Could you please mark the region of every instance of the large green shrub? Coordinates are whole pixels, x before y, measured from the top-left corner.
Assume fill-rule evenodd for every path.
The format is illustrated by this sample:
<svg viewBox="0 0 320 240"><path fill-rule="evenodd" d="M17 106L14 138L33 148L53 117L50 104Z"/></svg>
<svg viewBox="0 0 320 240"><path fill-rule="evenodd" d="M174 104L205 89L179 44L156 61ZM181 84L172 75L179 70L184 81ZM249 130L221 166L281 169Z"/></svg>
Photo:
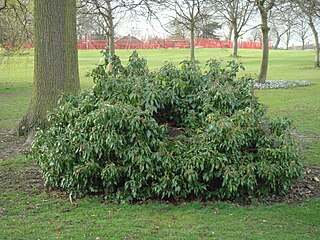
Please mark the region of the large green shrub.
<svg viewBox="0 0 320 240"><path fill-rule="evenodd" d="M48 120L51 127L45 131L39 130L31 151L30 156L38 161L44 176L46 185L64 189L77 196L94 192L104 192L108 198L132 202L149 199L233 198L267 194L271 192L284 193L293 181L301 175L301 164L290 134L290 122L284 119L268 120L265 116L265 109L257 100L253 93L253 81L250 77L237 78L236 74L243 67L232 61L225 66L220 62L213 60L208 61L204 72L199 66L187 61L182 61L178 68L168 62L156 72L149 72L146 61L135 52L130 57L127 66L123 66L118 57L109 58L108 54L104 52L105 62L92 71L92 76L96 84L90 91L84 92L80 97L68 96L62 98L61 106L48 115ZM111 62L113 71L108 70Z"/></svg>

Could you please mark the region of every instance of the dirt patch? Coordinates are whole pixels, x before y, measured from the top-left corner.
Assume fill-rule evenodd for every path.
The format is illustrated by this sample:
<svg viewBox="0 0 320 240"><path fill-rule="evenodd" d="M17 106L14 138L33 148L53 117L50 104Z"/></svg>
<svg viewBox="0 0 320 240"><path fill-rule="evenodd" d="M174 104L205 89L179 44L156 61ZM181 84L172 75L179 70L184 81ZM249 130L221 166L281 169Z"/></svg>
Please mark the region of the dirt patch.
<svg viewBox="0 0 320 240"><path fill-rule="evenodd" d="M0 132L0 161L3 160L11 159L12 158L20 155L26 153L26 150L24 146L23 148L24 141L25 143L25 139L26 138L22 137L15 136L8 131L4 132Z"/></svg>
<svg viewBox="0 0 320 240"><path fill-rule="evenodd" d="M0 178L1 180L0 185L0 189L6 189L19 190L23 192L29 192L35 193L40 192L44 190L44 185L42 177L36 164L32 163L25 163L26 165L21 169L14 168L10 168L5 171L0 171ZM0 132L0 161L8 161L27 152L27 149L24 145L26 138L22 137L16 136L7 131L8 132Z"/></svg>
<svg viewBox="0 0 320 240"><path fill-rule="evenodd" d="M12 190L22 192L29 194L38 194L44 191L45 191L44 182L41 174L38 168L35 164L32 163L28 163L21 171L16 169L8 169L10 170L4 172L0 172L0 179L1 177L0 188L3 189Z"/></svg>

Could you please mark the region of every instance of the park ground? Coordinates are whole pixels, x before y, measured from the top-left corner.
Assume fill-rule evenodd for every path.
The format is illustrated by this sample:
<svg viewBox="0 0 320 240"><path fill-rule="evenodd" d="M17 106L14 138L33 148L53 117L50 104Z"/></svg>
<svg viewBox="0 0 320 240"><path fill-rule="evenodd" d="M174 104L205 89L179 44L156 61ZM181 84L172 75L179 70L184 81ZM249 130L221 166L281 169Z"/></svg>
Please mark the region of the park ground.
<svg viewBox="0 0 320 240"><path fill-rule="evenodd" d="M296 182L285 197L271 196L263 201L253 200L251 204L244 204L228 202L186 202L178 204L172 204L164 202L151 202L133 205L106 203L101 196L92 196L77 200L77 206L72 206L66 193L46 189L41 176L36 165L32 160L25 158L24 138L10 135L10 130L15 127L28 107L31 95L33 71L33 52L12 56L0 56L0 224L0 239L320 239L320 184L317 180L320 176L320 70L313 67L313 51L271 51L268 80L308 80L311 86L286 89L256 90L257 95L262 103L268 107L268 116L273 117L284 116L293 120L295 128L293 134L298 143L300 154L305 163L304 177ZM188 49L169 49L167 50L142 50L138 52L147 59L151 70L158 69L166 60L177 64L188 56ZM79 51L81 83L82 89L89 89L93 84L91 79L85 76L99 61L99 51ZM258 74L261 50L241 50L239 59L247 69L242 74L250 74L254 75ZM196 56L202 66L208 58L217 58L226 61L230 60L230 50L220 49L196 49ZM123 50L116 52L125 61L131 52Z"/></svg>

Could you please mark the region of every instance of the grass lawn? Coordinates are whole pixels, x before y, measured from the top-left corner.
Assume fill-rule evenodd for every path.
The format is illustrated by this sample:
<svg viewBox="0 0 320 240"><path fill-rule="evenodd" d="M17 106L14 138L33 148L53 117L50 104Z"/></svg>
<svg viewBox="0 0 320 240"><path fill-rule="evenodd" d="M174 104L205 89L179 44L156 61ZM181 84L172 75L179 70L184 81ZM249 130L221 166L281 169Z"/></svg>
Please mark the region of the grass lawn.
<svg viewBox="0 0 320 240"><path fill-rule="evenodd" d="M13 158L0 161L0 239L320 239L320 199L313 199L294 204L253 204L247 207L225 202L214 202L204 203L194 202L175 205L164 203L151 203L139 205L130 205L103 203L100 197L88 197L77 201L78 207L73 207L70 203L68 197L54 191L48 192L42 187L43 183L34 164L21 155ZM307 161L320 166L320 70L313 68L313 51L282 51L270 51L269 80L306 80L311 82L312 86L288 89L268 90L256 90L257 95L268 108L268 113L271 117L284 116L292 119L299 134L308 140L300 143L303 147L301 154ZM33 69L33 53L9 57L0 56L0 132L4 132L16 125L26 110L31 96ZM166 50L138 50L148 61L150 69L155 70L168 60L177 64L188 57L189 49L170 49ZM81 85L84 90L93 86L92 80L84 76L99 62L99 51L79 51ZM240 59L246 68L242 74L258 74L261 54L261 50L240 50ZM208 58L216 58L228 61L231 50L211 49L196 49L196 57L203 66ZM120 49L117 54L125 61L131 52ZM5 151L5 145L1 142L0 151Z"/></svg>

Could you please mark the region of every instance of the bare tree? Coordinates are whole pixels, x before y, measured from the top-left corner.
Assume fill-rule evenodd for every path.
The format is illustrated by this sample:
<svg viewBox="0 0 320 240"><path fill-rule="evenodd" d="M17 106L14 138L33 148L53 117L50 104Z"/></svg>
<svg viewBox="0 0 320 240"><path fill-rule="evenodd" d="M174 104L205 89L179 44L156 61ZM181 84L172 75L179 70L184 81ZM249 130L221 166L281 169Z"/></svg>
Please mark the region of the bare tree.
<svg viewBox="0 0 320 240"><path fill-rule="evenodd" d="M199 38L211 38L218 39L219 37L216 33L216 31L222 27L220 23L213 21L213 19L209 18L207 19L201 19L201 22L195 24L195 33L194 35ZM168 31L170 32L171 37L178 38L187 38L190 32L190 30L175 19L173 19L173 20L169 22L169 27Z"/></svg>
<svg viewBox="0 0 320 240"><path fill-rule="evenodd" d="M232 24L231 24L227 22L226 24L225 24L228 30L224 35L226 40L230 40L230 41L232 40L232 36L233 30Z"/></svg>
<svg viewBox="0 0 320 240"><path fill-rule="evenodd" d="M275 36L276 40L275 39L274 49L278 49L278 46L282 40L285 44L287 49L289 48L289 44L291 39L292 39L293 31L297 23L297 17L298 17L295 5L290 1L287 2L283 1L275 5L275 7L270 16L270 21L271 27L270 34Z"/></svg>
<svg viewBox="0 0 320 240"><path fill-rule="evenodd" d="M100 16L86 14L91 10L85 6L82 6L81 9L78 9L77 14L77 38L80 39L84 36L90 34L90 35L95 34L99 34L103 35L105 40L106 34L104 28L106 27L102 26L104 27L101 26L103 21Z"/></svg>
<svg viewBox="0 0 320 240"><path fill-rule="evenodd" d="M23 43L27 41L31 41L33 33L32 24L33 19L31 7L31 0L15 0L13 1L6 1L2 8L0 18L0 46L9 51L14 51L19 50L23 47Z"/></svg>
<svg viewBox="0 0 320 240"><path fill-rule="evenodd" d="M181 22L179 22L174 19L173 18L170 22L169 20L168 29L169 27L168 31L170 32L170 36L173 38L186 38L188 36L189 30L184 26L179 23Z"/></svg>
<svg viewBox="0 0 320 240"><path fill-rule="evenodd" d="M195 48L194 46L195 32L198 26L209 19L212 15L212 10L210 1L206 0L165 0L161 1L157 0L150 0L145 2L149 13L161 22L160 16L161 14L162 19L165 11L167 16L165 17L169 18L169 22L173 21L177 24L188 30L190 35L190 60L195 62Z"/></svg>
<svg viewBox="0 0 320 240"><path fill-rule="evenodd" d="M233 40L233 49L232 56L237 58L238 54L238 38L242 35L253 28L243 31L245 26L247 26L249 20L254 13L255 8L252 2L245 0L213 0L213 4L215 8L217 14L221 16L225 20L232 30Z"/></svg>
<svg viewBox="0 0 320 240"><path fill-rule="evenodd" d="M82 11L82 14L88 14L86 15L96 16L98 20L96 23L103 27L108 40L109 53L112 57L115 53L115 29L120 20L122 19L131 11L142 4L145 0L137 0L139 1L131 0L81 0L81 4L79 7L80 11ZM115 20L117 16L117 22Z"/></svg>
<svg viewBox="0 0 320 240"><path fill-rule="evenodd" d="M204 20L196 29L196 33L195 35L199 38L209 38L218 39L221 37L215 32L220 29L221 29L222 25L220 23L210 20L212 19L206 19L208 20Z"/></svg>
<svg viewBox="0 0 320 240"><path fill-rule="evenodd" d="M267 75L269 56L269 31L270 29L268 25L268 14L269 16L271 10L274 6L276 0L254 0L255 3L259 11L261 19L261 24L262 40L263 48L262 59L259 76L258 77L258 82L263 83L265 83Z"/></svg>
<svg viewBox="0 0 320 240"><path fill-rule="evenodd" d="M286 31L284 36L284 40L286 47L287 51L289 48L289 44L292 39L292 38L294 31L295 27L296 29L298 15L297 14L296 7L293 2L289 1L280 5L280 11L282 18L283 25L285 26Z"/></svg>
<svg viewBox="0 0 320 240"><path fill-rule="evenodd" d="M270 22L271 27L270 30L270 40L272 41L273 45L273 49L279 49L279 46L282 38L286 33L287 29L283 28L283 25L280 24L279 26L278 22L278 18L274 17L271 17Z"/></svg>
<svg viewBox="0 0 320 240"><path fill-rule="evenodd" d="M252 29L249 33L249 35L248 40L251 41L255 42L258 41L262 42L262 37L261 30L258 28L254 28L256 29Z"/></svg>
<svg viewBox="0 0 320 240"><path fill-rule="evenodd" d="M302 50L305 50L305 43L308 38L310 35L310 29L308 24L308 20L306 19L305 15L301 13L302 14L298 14L297 23L295 29L294 29L296 34L301 42L302 46Z"/></svg>
<svg viewBox="0 0 320 240"><path fill-rule="evenodd" d="M294 1L300 8L303 13L306 17L308 22L308 24L313 34L315 43L315 67L320 67L320 49L318 32L316 28L316 23L315 25L316 20L319 20L320 16L320 4L319 0L310 0L306 1L302 0L294 0Z"/></svg>

